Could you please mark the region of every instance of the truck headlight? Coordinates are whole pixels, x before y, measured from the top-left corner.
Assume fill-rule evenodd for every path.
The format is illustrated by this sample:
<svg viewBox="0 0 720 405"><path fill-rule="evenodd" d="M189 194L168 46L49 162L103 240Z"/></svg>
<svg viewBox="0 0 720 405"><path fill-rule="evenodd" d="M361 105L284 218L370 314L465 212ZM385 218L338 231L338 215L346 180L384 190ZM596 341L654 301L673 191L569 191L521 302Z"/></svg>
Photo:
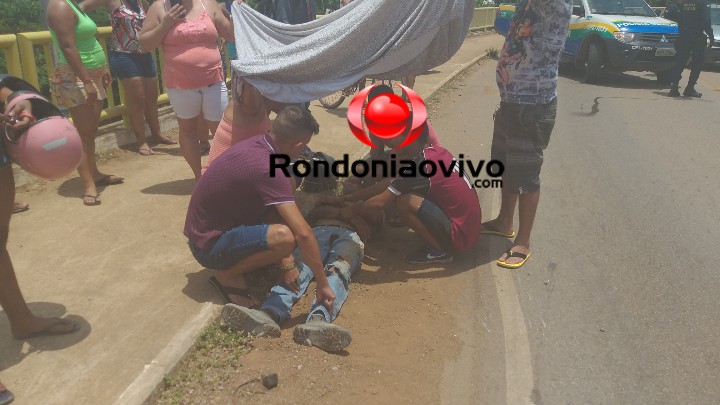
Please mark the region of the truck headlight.
<svg viewBox="0 0 720 405"><path fill-rule="evenodd" d="M631 33L620 31L614 33L615 38L619 41L622 42L627 43L632 42L635 38L635 33Z"/></svg>

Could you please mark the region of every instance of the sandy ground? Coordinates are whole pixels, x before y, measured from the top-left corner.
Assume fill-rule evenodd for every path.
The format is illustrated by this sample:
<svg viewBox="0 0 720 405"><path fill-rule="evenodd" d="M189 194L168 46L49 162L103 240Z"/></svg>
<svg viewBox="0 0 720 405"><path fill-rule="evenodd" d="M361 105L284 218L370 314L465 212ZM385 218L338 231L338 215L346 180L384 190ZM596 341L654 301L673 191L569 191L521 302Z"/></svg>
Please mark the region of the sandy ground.
<svg viewBox="0 0 720 405"><path fill-rule="evenodd" d="M81 331L73 335L22 342L11 339L6 317L0 315L0 379L15 393L17 403L111 403L150 366L156 366L158 354L177 343L173 341L202 313L217 311L220 300L207 283L208 273L192 259L181 231L194 180L177 147L158 147L159 156L143 157L124 149L115 152L99 165L102 171L126 177L125 184L101 189L103 204L97 207L82 206L79 181L75 176L54 182L38 183L20 189L17 198L31 203L30 211L12 217L9 247L23 292L33 311L43 316L68 316L82 326ZM240 397L259 395L255 400L288 403L317 399L320 394L329 401L353 402L377 397L380 402L439 401L444 359L454 359L461 349L454 318L447 315L459 306L456 297L476 259L463 260L445 269L416 270L401 262L402 253L416 245L414 234L393 228L368 245L366 261L354 279L351 295L337 322L352 329L355 340L344 355L330 355L313 348L300 347L291 341L292 326L302 320L310 299L296 306L296 316L278 340L258 340L228 390L260 373L272 371L280 375L280 388L268 394L252 394L252 384L237 392ZM311 142L312 149L361 154L360 144L350 136L345 120L346 104L336 110L326 111L315 102L312 108L321 125L321 134ZM433 89L459 67L488 48L501 46L501 37L469 38L453 60L418 78L416 89L422 94ZM318 390L301 389L317 385Z"/></svg>

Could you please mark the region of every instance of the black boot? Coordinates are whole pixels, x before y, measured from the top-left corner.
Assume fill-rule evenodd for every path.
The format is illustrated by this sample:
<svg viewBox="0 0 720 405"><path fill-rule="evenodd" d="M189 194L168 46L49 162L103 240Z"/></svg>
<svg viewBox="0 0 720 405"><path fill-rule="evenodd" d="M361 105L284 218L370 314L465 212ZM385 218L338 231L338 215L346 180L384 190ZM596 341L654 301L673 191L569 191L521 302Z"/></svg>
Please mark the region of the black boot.
<svg viewBox="0 0 720 405"><path fill-rule="evenodd" d="M669 97L680 97L679 86L677 83L673 83L672 82L670 91L668 94Z"/></svg>
<svg viewBox="0 0 720 405"><path fill-rule="evenodd" d="M683 96L688 97L702 98L702 94L696 91L693 84L688 84L683 93Z"/></svg>

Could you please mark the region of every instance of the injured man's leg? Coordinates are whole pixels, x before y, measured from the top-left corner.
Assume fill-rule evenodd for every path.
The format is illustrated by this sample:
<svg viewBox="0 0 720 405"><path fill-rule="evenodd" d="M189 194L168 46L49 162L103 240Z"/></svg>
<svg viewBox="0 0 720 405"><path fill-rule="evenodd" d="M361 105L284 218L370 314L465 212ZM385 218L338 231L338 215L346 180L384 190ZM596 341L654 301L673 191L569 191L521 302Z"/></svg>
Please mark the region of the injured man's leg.
<svg viewBox="0 0 720 405"><path fill-rule="evenodd" d="M319 246L329 283L336 296L332 312L319 303L313 302L305 322L295 328L293 337L297 343L316 346L326 351L331 352L342 350L351 343L352 337L348 329L332 324L337 317L349 293L349 286L352 275L360 266L364 251L364 245L354 225L337 219L324 219L312 228ZM305 265L298 251L295 251L296 265L299 272L297 283L299 289L296 293L283 283L279 283L273 286L270 293L263 303L259 311L231 304L226 305L222 312L223 319L230 327L238 331L258 336L276 337L280 335L280 324L289 319L293 305L304 295L313 277L309 267ZM351 221L357 224L358 220Z"/></svg>

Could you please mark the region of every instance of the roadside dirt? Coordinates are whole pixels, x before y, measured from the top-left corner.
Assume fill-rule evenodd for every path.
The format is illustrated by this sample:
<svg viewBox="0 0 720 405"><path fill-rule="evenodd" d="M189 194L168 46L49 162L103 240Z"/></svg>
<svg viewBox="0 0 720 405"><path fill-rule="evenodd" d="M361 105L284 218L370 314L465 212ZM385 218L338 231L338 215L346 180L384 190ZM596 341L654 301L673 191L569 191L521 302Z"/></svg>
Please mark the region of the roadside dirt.
<svg viewBox="0 0 720 405"><path fill-rule="evenodd" d="M403 258L407 252L419 246L419 240L406 228L386 228L367 243L362 267L353 277L350 294L336 323L353 331L353 342L343 353L329 354L315 348L298 345L292 339L293 328L303 322L314 296L310 292L294 307L292 319L282 326L282 336L277 339L256 338L251 343L252 350L240 358L240 364L226 368L227 373L222 384L197 384L186 388L183 403L249 403L288 404L316 402L323 403L441 403L441 386L446 366L460 355L461 341L457 334L458 299L471 276L467 272L475 267L475 259L469 256L444 267L421 268L404 263ZM428 111L433 115L452 103L452 97L466 75L460 75L428 103ZM271 373L278 373L279 383L277 388L269 390L262 386L259 377ZM154 403L166 403L170 396L165 395ZM180 366L178 373L198 365ZM169 389L184 390L177 386Z"/></svg>

